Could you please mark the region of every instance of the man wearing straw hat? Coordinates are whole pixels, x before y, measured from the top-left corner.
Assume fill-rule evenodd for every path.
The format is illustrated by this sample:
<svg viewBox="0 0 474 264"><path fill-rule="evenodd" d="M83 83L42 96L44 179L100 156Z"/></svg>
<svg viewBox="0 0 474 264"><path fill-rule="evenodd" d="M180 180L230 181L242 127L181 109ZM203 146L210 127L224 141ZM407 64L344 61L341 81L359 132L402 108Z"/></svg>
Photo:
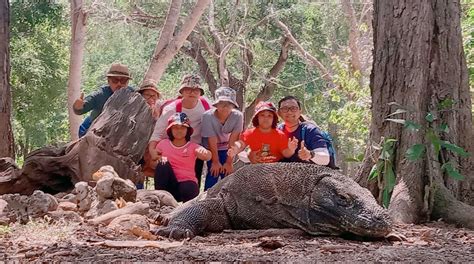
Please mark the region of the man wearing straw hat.
<svg viewBox="0 0 474 264"><path fill-rule="evenodd" d="M108 85L103 86L98 90L84 98L84 94L82 92L79 99L74 102L73 107L75 114L80 115L91 112L91 114L84 121L79 130L79 136L84 136L92 122L100 115L106 102L114 92L125 87L133 92L135 90L127 84L131 78L129 70L127 66L119 63L113 63L106 74Z"/></svg>

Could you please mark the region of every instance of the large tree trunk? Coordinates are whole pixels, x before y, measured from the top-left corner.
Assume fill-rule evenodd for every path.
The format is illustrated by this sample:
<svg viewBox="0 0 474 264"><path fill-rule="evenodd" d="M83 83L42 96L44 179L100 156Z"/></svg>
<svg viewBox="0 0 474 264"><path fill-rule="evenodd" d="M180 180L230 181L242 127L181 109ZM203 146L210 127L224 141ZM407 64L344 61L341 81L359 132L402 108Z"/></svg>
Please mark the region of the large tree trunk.
<svg viewBox="0 0 474 264"><path fill-rule="evenodd" d="M94 172L104 165L111 165L121 178L129 179L136 182L140 170L137 164L144 152L153 129L153 119L149 107L140 95L122 88L113 94L105 105L102 113L96 118L85 136L60 148L44 147L29 154L25 160L23 168L19 170L8 160L0 160L0 194L9 193L18 193L29 194L38 189L52 193L70 190L78 181L90 181Z"/></svg>
<svg viewBox="0 0 474 264"><path fill-rule="evenodd" d="M429 130L442 124L448 124L449 133L439 133L441 140L445 140L460 146L472 154L474 150L471 105L466 64L462 47L460 23L460 1L396 1L374 0L374 60L371 78L372 110L372 120L370 138L371 142L380 142L381 137L397 139L394 161L394 170L397 177L397 183L393 191L389 208L395 222L414 223L434 218L443 217L446 221L460 224L473 223L474 208L460 202L455 199L474 205L473 189L474 171L472 157L462 158L442 148L439 156L430 151L432 145L427 136ZM409 120L421 125L419 131L406 130L399 124L385 120L388 115L396 111L397 107L393 102L408 108L410 112L390 117ZM465 177L465 181L453 181L442 171L440 162L449 161L453 163ZM413 162L406 159L405 154L408 148L415 144L425 144L428 150L422 159ZM373 160L367 156L359 178L361 184L367 184L366 179L373 164ZM440 104L451 99L454 103L448 111L439 111ZM435 122L428 122L424 119L429 111L435 115Z"/></svg>
<svg viewBox="0 0 474 264"><path fill-rule="evenodd" d="M76 115L73 110L73 102L80 97L81 73L82 64L85 41L86 25L86 13L84 12L82 0L71 0L70 3L71 29L71 40L70 63L69 70L68 93L67 91L68 99L68 105L69 125L70 135L72 140L78 139L78 132L81 121L80 116Z"/></svg>
<svg viewBox="0 0 474 264"><path fill-rule="evenodd" d="M10 36L9 21L10 23L9 6L9 0L0 0L0 157L10 157L14 158L14 148L13 135L11 121L11 112L12 104L10 84L9 80L10 76L9 44Z"/></svg>
<svg viewBox="0 0 474 264"><path fill-rule="evenodd" d="M161 35L154 52L158 51L158 53L154 55L152 59L149 67L145 75L147 78L156 80L158 82L165 71L168 65L172 60L175 55L179 52L185 41L192 31L202 15L209 4L211 0L198 0L193 9L186 20L183 24L181 31L176 34L162 49L159 48L162 42ZM181 1L173 1L172 4L180 4ZM174 10L170 8L170 13ZM167 22L170 18L167 18Z"/></svg>
<svg viewBox="0 0 474 264"><path fill-rule="evenodd" d="M163 66L155 60L163 50L170 42L173 36L177 23L182 4L182 0L173 0L170 4L165 23L162 28L161 33L154 51L153 56L152 63L150 63L149 67L144 77L144 80L156 78L156 72L162 71L158 68Z"/></svg>

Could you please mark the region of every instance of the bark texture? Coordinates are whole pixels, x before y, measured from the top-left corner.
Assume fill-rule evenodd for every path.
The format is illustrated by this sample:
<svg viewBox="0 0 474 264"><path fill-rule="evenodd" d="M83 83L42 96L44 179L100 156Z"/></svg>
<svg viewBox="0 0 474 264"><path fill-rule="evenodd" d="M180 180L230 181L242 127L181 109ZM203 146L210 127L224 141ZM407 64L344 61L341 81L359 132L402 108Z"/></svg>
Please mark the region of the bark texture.
<svg viewBox="0 0 474 264"><path fill-rule="evenodd" d="M83 8L83 0L70 0L71 26L71 47L69 72L68 89L67 96L68 94L68 105L69 127L71 139L74 140L78 139L78 132L81 121L81 117L75 114L73 110L73 102L80 97L81 72L85 41L86 25L86 14Z"/></svg>
<svg viewBox="0 0 474 264"><path fill-rule="evenodd" d="M183 24L181 31L177 32L175 36L166 44L163 44L161 38L172 37L167 35L170 29L165 29L168 31L162 33L156 47L155 52L158 51L153 57L149 67L145 75L145 78L156 80L158 82L169 64L182 47L187 37L189 36L210 2L210 0L198 0L191 12ZM173 1L171 6L169 12L175 12L175 6L181 5L181 1ZM169 22L169 26L172 26L174 19L171 17L167 17L167 22ZM163 46L160 50L161 44Z"/></svg>
<svg viewBox="0 0 474 264"><path fill-rule="evenodd" d="M10 84L9 80L10 76L9 44L10 34L9 23L10 25L9 4L9 0L0 0L0 157L9 157L14 158L14 145L11 121L12 102Z"/></svg>
<svg viewBox="0 0 474 264"><path fill-rule="evenodd" d="M397 177L397 183L393 192L389 209L396 222L414 223L441 216L440 212L452 212L456 199L469 204L474 204L473 189L474 170L472 157L461 158L444 149L438 157L428 151L421 160L414 162L406 160L405 155L408 148L415 144L431 144L426 135L429 128L435 125L448 124L449 133L438 133L442 140L447 140L474 154L472 125L471 102L469 91L467 70L462 45L460 22L460 1L394 1L374 0L374 59L371 79L372 117L370 141L379 143L382 137L397 139L394 163L394 170ZM404 129L402 125L384 120L398 108L393 102L408 108L410 112L390 117L408 120L423 125L419 131ZM444 174L438 161L444 162L450 160L466 178L464 181L454 181ZM367 185L366 179L375 161L367 155L359 177L359 183ZM439 111L440 104L446 100L452 100L454 104L449 111ZM428 112L434 113L436 120L430 124L424 119ZM444 220L462 223L449 217L450 213ZM472 211L472 207L464 204L464 210Z"/></svg>
<svg viewBox="0 0 474 264"><path fill-rule="evenodd" d="M38 189L52 193L70 190L74 188L74 184L81 181L91 181L93 173L105 165L111 165L120 177L136 182L140 170L137 164L144 152L153 129L153 120L151 112L145 101L139 94L120 88L107 102L102 113L93 123L85 136L62 147L57 148L51 147L45 147L32 152L26 157L23 168L19 171L10 160L0 161L0 194L9 193L16 193L29 194Z"/></svg>

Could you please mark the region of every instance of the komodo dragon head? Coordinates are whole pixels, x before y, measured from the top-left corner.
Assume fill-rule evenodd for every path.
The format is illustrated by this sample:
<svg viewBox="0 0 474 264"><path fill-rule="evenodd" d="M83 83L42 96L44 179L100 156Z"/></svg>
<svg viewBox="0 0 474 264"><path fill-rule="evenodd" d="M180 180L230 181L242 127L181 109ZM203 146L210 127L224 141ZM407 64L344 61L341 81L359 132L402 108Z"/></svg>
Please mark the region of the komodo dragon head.
<svg viewBox="0 0 474 264"><path fill-rule="evenodd" d="M318 234L341 235L347 233L351 233L359 236L368 237L383 237L391 231L391 222L387 211L378 205L372 194L367 189L362 187L348 177L335 172L322 177L319 182L313 187L310 200L310 209L307 211L309 224L307 233Z"/></svg>

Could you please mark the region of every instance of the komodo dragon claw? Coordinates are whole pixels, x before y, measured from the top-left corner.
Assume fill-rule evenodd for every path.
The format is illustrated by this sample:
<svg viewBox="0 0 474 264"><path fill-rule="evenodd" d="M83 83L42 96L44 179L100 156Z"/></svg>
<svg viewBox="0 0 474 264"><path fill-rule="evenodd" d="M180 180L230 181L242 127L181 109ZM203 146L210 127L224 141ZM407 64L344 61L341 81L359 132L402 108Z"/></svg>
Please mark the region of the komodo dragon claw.
<svg viewBox="0 0 474 264"><path fill-rule="evenodd" d="M186 228L176 227L163 227L155 229L150 231L155 235L159 235L160 236L165 237L176 240L190 239L194 237L194 233L190 230Z"/></svg>

